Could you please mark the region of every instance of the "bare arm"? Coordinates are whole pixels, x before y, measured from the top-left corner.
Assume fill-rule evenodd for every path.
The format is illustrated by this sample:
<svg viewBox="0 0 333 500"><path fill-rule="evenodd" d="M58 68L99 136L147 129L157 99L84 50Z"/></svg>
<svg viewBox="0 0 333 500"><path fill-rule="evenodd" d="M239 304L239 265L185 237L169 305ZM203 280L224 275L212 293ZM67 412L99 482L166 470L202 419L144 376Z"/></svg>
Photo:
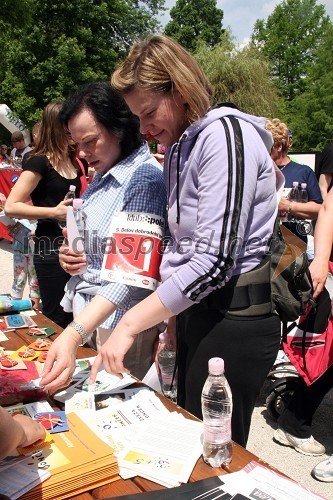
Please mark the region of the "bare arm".
<svg viewBox="0 0 333 500"><path fill-rule="evenodd" d="M321 205L322 204L311 201L305 203L295 202L291 202L286 198L281 198L279 204L279 210L282 212L288 212L292 215L300 217L307 219L313 220L317 218ZM289 211L289 207L292 209Z"/></svg>
<svg viewBox="0 0 333 500"><path fill-rule="evenodd" d="M332 226L333 214L333 190L331 190L326 197L320 211L316 225L314 238L315 252L315 256L313 261L310 266L310 270L313 282L315 292L314 296L316 297L323 290L327 276L328 270L328 265L333 243L333 230Z"/></svg>
<svg viewBox="0 0 333 500"><path fill-rule="evenodd" d="M5 204L5 214L11 217L33 219L48 218L65 219L67 210L67 206L71 200L63 201L55 207L40 207L27 204L31 194L41 180L41 175L37 173L29 171L23 171L10 193Z"/></svg>
<svg viewBox="0 0 333 500"><path fill-rule="evenodd" d="M329 187L332 180L333 174L329 173L324 173L320 175L319 180L319 185L323 199L327 196L328 190Z"/></svg>
<svg viewBox="0 0 333 500"><path fill-rule="evenodd" d="M129 310L123 317L103 346L94 363L91 371L90 382L94 382L98 371L103 362L106 371L112 373L121 373L129 371L124 367L123 362L125 355L133 343L137 335L141 332L175 315L164 306L156 291L154 293Z"/></svg>
<svg viewBox="0 0 333 500"><path fill-rule="evenodd" d="M44 439L45 435L45 430L43 426L29 417L20 414L13 416L9 414L6 410L0 407L0 459L4 458L12 452L18 447L24 447Z"/></svg>

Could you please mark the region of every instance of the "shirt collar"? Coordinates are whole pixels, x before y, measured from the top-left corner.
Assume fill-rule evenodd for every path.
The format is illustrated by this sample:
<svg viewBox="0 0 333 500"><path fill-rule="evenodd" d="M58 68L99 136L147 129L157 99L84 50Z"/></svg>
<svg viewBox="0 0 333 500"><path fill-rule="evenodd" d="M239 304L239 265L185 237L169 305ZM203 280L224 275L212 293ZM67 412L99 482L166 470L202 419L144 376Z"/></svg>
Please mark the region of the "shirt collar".
<svg viewBox="0 0 333 500"><path fill-rule="evenodd" d="M100 174L102 179L107 179L110 175L114 177L117 182L122 185L128 177L128 175L131 175L136 168L137 168L146 160L151 156L149 149L146 143L145 143L136 150L129 156L115 165L109 170L105 174Z"/></svg>

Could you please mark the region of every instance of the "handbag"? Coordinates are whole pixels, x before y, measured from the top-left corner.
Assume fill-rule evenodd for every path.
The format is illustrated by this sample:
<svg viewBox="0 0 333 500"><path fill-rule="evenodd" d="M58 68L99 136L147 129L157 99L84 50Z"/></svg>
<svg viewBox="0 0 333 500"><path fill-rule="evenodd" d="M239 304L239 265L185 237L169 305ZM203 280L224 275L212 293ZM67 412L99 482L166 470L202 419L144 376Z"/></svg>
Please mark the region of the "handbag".
<svg viewBox="0 0 333 500"><path fill-rule="evenodd" d="M286 331L282 339L282 347L291 362L308 386L320 377L333 363L333 318L331 312L331 302L329 294L325 287L317 299L317 307L313 307L309 306L305 314L301 316L297 325L293 323Z"/></svg>

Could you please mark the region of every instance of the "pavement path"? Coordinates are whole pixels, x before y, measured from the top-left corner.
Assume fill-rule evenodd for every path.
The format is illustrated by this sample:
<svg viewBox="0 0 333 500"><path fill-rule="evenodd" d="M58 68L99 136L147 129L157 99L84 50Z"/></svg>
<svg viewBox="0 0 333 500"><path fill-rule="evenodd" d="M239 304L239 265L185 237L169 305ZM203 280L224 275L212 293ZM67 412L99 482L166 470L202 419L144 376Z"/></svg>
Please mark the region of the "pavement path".
<svg viewBox="0 0 333 500"><path fill-rule="evenodd" d="M312 478L310 473L313 467L326 456L320 457L310 457L299 454L292 448L279 445L273 442L272 438L276 423L270 417L265 407L265 401L269 388L269 380L264 385L260 395L253 415L250 435L247 448L262 459L266 461L291 478L305 486L329 500L333 500L333 483L325 483L319 482ZM313 433L315 438L325 446L328 454L333 454L333 389L326 396L324 400L316 412L313 423ZM12 252L12 247L10 242L3 240L0 243L0 276L1 284L0 291L5 294L10 292L13 277ZM26 286L24 297L28 297L29 292Z"/></svg>

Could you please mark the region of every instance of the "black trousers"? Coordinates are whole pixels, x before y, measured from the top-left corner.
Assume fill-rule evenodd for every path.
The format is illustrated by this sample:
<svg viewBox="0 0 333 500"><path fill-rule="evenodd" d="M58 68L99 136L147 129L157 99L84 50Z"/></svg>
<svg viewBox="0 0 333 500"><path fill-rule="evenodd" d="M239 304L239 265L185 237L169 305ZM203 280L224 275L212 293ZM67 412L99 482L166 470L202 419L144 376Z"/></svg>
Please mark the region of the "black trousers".
<svg viewBox="0 0 333 500"><path fill-rule="evenodd" d="M42 310L43 314L63 328L65 328L73 319L72 313L66 313L60 305L60 302L64 295L64 289L66 284L71 276L64 271L59 262L58 248L61 242L58 237L55 241L48 239L45 245L45 239L35 238L35 243L34 264L39 284L42 303Z"/></svg>
<svg viewBox="0 0 333 500"><path fill-rule="evenodd" d="M333 386L333 364L322 376L309 386L308 387L302 378L299 379L298 385L292 397L289 402L287 407L278 419L279 426L292 435L300 438L305 439L311 436L312 419L314 414L324 397Z"/></svg>
<svg viewBox="0 0 333 500"><path fill-rule="evenodd" d="M180 314L177 318L178 356L178 404L199 418L202 418L201 405L201 394L204 383L208 375L208 360L213 357L222 357L225 362L225 374L231 388L233 400L232 427L232 439L241 445L246 446L250 428L251 419L257 397L268 373L276 358L280 342L280 320L276 315L270 314L264 316L246 317L227 317L215 310L203 310L198 304Z"/></svg>

